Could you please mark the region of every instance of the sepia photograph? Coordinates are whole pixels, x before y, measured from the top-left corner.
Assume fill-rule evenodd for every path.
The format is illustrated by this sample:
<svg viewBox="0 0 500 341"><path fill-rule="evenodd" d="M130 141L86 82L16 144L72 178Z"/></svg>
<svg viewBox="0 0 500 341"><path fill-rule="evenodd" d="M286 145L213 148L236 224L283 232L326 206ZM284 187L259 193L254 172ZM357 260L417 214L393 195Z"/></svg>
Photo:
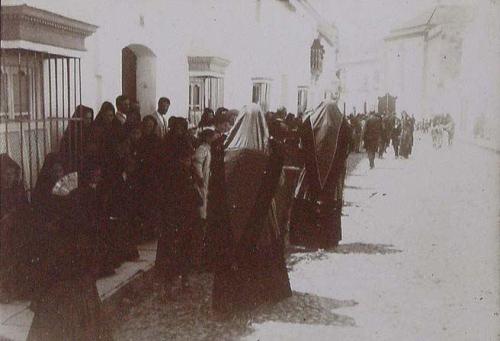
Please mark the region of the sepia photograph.
<svg viewBox="0 0 500 341"><path fill-rule="evenodd" d="M1 0L0 163L0 341L456 341L500 341L500 0Z"/></svg>

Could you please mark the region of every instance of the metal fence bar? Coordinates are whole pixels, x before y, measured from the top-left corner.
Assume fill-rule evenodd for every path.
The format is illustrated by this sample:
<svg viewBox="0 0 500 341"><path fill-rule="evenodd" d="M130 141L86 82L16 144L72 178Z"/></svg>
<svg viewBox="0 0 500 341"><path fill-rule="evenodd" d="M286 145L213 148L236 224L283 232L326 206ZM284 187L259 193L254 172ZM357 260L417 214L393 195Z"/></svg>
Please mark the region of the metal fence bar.
<svg viewBox="0 0 500 341"><path fill-rule="evenodd" d="M8 119L6 119L5 126L5 139L6 153L9 154L9 146L8 137L9 133L8 128Z"/></svg>
<svg viewBox="0 0 500 341"><path fill-rule="evenodd" d="M63 136L68 136L68 141L63 141L68 144L69 160L69 164L71 168L73 166L72 139L72 128L73 124L72 124L70 119L71 115L71 109L70 104L71 106L70 85L70 76L69 74L70 70L69 63L71 58L64 58L66 65L66 79L67 77L66 85L66 89L63 89L63 92L67 90L67 104L67 112L68 122L66 126L66 130L64 131Z"/></svg>
<svg viewBox="0 0 500 341"><path fill-rule="evenodd" d="M8 113L7 116L5 118L6 123L5 124L5 151L8 155L9 151L8 133ZM0 54L0 59L2 63L2 67L3 65L4 58L3 54ZM2 87L6 85L5 84L1 84ZM7 73L4 74L7 76ZM3 70L2 71L3 73Z"/></svg>
<svg viewBox="0 0 500 341"><path fill-rule="evenodd" d="M36 69L37 71L39 66L37 57L37 53L35 50L34 55L34 66L35 64L32 80L32 91L34 99L35 124L35 129L36 151L36 168L37 174L39 173L40 169L40 162L39 147L38 149L39 143L39 128L38 121L39 117L38 108L37 83L37 74Z"/></svg>
<svg viewBox="0 0 500 341"><path fill-rule="evenodd" d="M81 106L82 93L81 59L72 57L63 57L47 53L40 53L35 51L13 50L13 58L17 58L17 65L10 66L15 72L17 68L17 77L11 85L15 90L15 99L12 110L16 117L1 118L1 122L6 125L0 128L4 135L5 147L1 149L14 157L20 164L22 179L26 186L30 196L35 185L44 160L44 155L51 151L57 151L58 146L70 147L66 152L67 160L74 171L82 168L83 164L83 109L77 117L71 115L77 110L78 100ZM2 57L2 69L8 66ZM59 144L64 131L64 145ZM63 133L59 131L62 126Z"/></svg>
<svg viewBox="0 0 500 341"><path fill-rule="evenodd" d="M65 75L64 64L65 58L60 58L61 62L61 100L62 117L65 117ZM59 143L60 145L60 136L58 133L56 136L56 141L58 148L60 148ZM62 134L60 135L64 134L65 128L64 120L63 119L62 126Z"/></svg>
<svg viewBox="0 0 500 341"><path fill-rule="evenodd" d="M76 78L76 58L72 58L73 64L73 99L74 109L73 111L76 115L77 100L76 91L77 87ZM82 155L80 154L79 153L79 147L77 139L76 138L74 142L74 146L75 154L78 155ZM78 129L78 125L76 125L77 123L72 124L73 130L70 134L75 133L76 136L76 132ZM74 163L75 168L78 168L79 164L79 160L77 157L75 160L75 165ZM82 118L81 111L79 117ZM80 134L81 138L80 139L84 138ZM82 141L80 141L81 145Z"/></svg>
<svg viewBox="0 0 500 341"><path fill-rule="evenodd" d="M22 177L23 183L25 183L25 179L24 158L23 137L23 122L22 117L20 120L19 118L20 134L20 145L21 167ZM22 52L18 51L18 76L19 104L19 110L21 114L22 112L22 95L21 74L21 53ZM14 104L14 112L15 110L15 102Z"/></svg>
<svg viewBox="0 0 500 341"><path fill-rule="evenodd" d="M49 88L48 94L49 92L49 114L50 116L49 121L49 125L50 133L51 135L53 130L52 119L53 114L52 111L52 68L51 66L52 62L51 57L48 53L48 74L49 78L48 82ZM45 149L45 154L46 156L47 152ZM51 142L50 139L49 142Z"/></svg>
<svg viewBox="0 0 500 341"><path fill-rule="evenodd" d="M45 84L43 80L43 56L42 54L40 60L39 64L41 65L41 75L39 80L42 87L40 92L41 96L41 112L43 119L43 143L44 141L43 150L44 155L48 154L47 153L47 148L46 127L46 121L45 100ZM38 55L36 52L36 57L38 57Z"/></svg>
<svg viewBox="0 0 500 341"><path fill-rule="evenodd" d="M83 143L84 145L83 126L83 122L82 122L79 127L81 139L80 148L80 154L81 156L79 160L79 170L83 169L83 160L84 148ZM78 58L78 77L79 85L78 89L79 93L80 116L82 116L82 110L83 110L81 106L82 104L82 99L81 84L82 86L81 77L81 60L82 59ZM75 88L75 92L76 94L76 90Z"/></svg>
<svg viewBox="0 0 500 341"><path fill-rule="evenodd" d="M31 104L33 103L28 102L28 154L29 180L29 184L30 192L33 187L33 183L32 156L32 151L31 124L29 120L31 119L32 109ZM29 86L31 77L30 74L30 64L28 56L26 54L26 83L28 92L27 96L32 99L32 91L30 92ZM22 117L21 120L25 120Z"/></svg>
<svg viewBox="0 0 500 341"><path fill-rule="evenodd" d="M60 135L59 134L59 120L58 122L59 116L59 107L58 84L58 75L57 58L55 58L55 97L56 103L55 101L56 120L56 136ZM52 141L50 142L53 142L53 139L51 139ZM52 133L51 131L51 135L52 137Z"/></svg>

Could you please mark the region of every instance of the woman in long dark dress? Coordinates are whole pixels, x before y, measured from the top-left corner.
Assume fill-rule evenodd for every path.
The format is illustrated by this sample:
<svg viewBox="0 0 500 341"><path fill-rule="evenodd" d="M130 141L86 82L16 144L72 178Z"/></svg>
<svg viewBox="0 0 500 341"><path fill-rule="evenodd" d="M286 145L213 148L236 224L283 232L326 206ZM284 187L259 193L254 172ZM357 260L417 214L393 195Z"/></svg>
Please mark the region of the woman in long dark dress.
<svg viewBox="0 0 500 341"><path fill-rule="evenodd" d="M108 240L108 244L112 249L113 256L119 263L136 260L139 256L137 246L138 232L134 220L138 215L138 200L137 196L140 186L139 179L137 175L137 161L130 155L124 159L121 173L112 179L110 195L106 208L109 219L107 225L110 230L110 235Z"/></svg>
<svg viewBox="0 0 500 341"><path fill-rule="evenodd" d="M37 282L42 280L44 275L42 271L40 262L47 250L50 244L51 235L50 231L62 228L64 213L67 208L67 198L55 195L52 193L55 183L66 174L67 168L65 161L61 155L57 153L50 153L45 156L43 165L37 178L36 184L31 197L32 206L36 223L35 222L36 229L33 234L31 242L30 255L34 278L36 278Z"/></svg>
<svg viewBox="0 0 500 341"><path fill-rule="evenodd" d="M7 302L13 299L22 298L26 299L30 296L33 282L30 277L32 269L29 261L30 241L32 234L32 217L26 192L22 181L21 168L15 161L6 154L0 154L0 161L1 180L0 193L0 301Z"/></svg>
<svg viewBox="0 0 500 341"><path fill-rule="evenodd" d="M161 138L155 133L158 122L151 114L144 117L141 125L142 133L138 146L138 152L141 188L141 205L140 209L143 220L142 240L149 240L154 238L155 234L161 223L161 209L160 200L161 198L159 170L160 172L160 154Z"/></svg>
<svg viewBox="0 0 500 341"><path fill-rule="evenodd" d="M80 185L64 198L65 204L60 210L63 223L51 229L50 243L42 260L44 275L43 279L39 283L39 292L31 307L35 314L28 337L28 341L58 341L75 340L80 341L111 340L110 334L106 327L101 313L100 302L96 285L96 263L97 225L95 212L98 208L96 189L101 180L101 172L99 166L86 164L85 169L81 172Z"/></svg>
<svg viewBox="0 0 500 341"><path fill-rule="evenodd" d="M89 144L86 152L86 156L98 160L102 166L104 184L110 184L112 178L119 174L120 163L117 159L117 151L120 141L124 140L124 130L115 118L115 107L109 102L104 102L101 107L98 114L92 124L90 130Z"/></svg>
<svg viewBox="0 0 500 341"><path fill-rule="evenodd" d="M299 178L299 182L296 190L294 205L292 209L290 228L290 243L311 248L329 248L337 246L342 237L341 226L341 213L343 202L343 188L346 171L346 163L352 134L349 124L334 102L328 101L318 106L314 112L305 119L302 129L301 136L305 158L305 166Z"/></svg>
<svg viewBox="0 0 500 341"><path fill-rule="evenodd" d="M219 220L222 224L212 231L220 235L214 239L219 241L220 254L216 260L213 293L213 308L219 312L224 312L251 309L265 303L273 303L292 296L285 261L283 232L279 228L276 216L276 209L273 197L282 172L283 158L282 146L270 138L266 122L259 106L254 103L244 107L233 128L226 139L225 144L223 172L225 173L225 190L220 191L224 196L226 217Z"/></svg>
<svg viewBox="0 0 500 341"><path fill-rule="evenodd" d="M155 265L162 289L162 299L174 299L174 291L177 278L181 277L181 286L186 289L189 285L188 276L192 268L192 232L197 222L197 211L201 203L201 198L195 186L194 173L192 163L194 151L188 139L178 140L172 153L169 166L170 176L165 179L165 193L162 200L163 222L158 243L158 250Z"/></svg>
<svg viewBox="0 0 500 341"><path fill-rule="evenodd" d="M94 117L94 112L92 108L82 105L78 105L67 127L61 140L60 149L60 153L67 163L69 171L73 171L78 170L82 167L83 159L87 152L88 145L91 132L91 127Z"/></svg>
<svg viewBox="0 0 500 341"><path fill-rule="evenodd" d="M31 201L34 206L38 208L44 208L45 204L52 198L52 190L57 181L66 174L67 168L65 160L61 154L55 153L50 153L45 156L45 160L37 178L37 181L32 193Z"/></svg>
<svg viewBox="0 0 500 341"><path fill-rule="evenodd" d="M401 132L400 149L400 155L406 159L408 158L411 153L412 144L413 140L413 135L411 123L411 120L405 111L402 114Z"/></svg>

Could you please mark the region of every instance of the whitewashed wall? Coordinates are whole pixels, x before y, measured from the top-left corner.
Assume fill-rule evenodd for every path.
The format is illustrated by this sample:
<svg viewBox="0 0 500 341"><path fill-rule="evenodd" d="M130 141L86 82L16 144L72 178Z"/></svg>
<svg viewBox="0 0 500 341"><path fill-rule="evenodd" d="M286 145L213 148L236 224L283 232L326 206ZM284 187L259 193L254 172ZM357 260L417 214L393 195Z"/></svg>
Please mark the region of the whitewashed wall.
<svg viewBox="0 0 500 341"><path fill-rule="evenodd" d="M155 73L138 75L139 82L147 82L143 77L155 77L155 97L166 96L173 101L169 113L173 115L187 115L189 74L187 60L187 55L219 56L232 61L226 70L224 106L238 108L251 101L252 77L272 77L270 109L283 105L295 113L297 106L297 86L310 84L309 56L311 43L317 35L316 22L299 9L293 13L276 0L261 0L259 16L256 0L183 0L167 1L109 0L105 1L91 0L85 2L74 0L65 1L64 6L57 0L4 0L3 5L26 3L31 6L50 11L99 26L97 32L86 40L87 52L82 60L83 102L98 109L103 100L114 102L115 97L121 93L121 49L132 44L146 47L156 56L142 59L138 69L155 66ZM141 104L143 112L151 110L151 100ZM138 86L139 98L150 98L150 93L142 94Z"/></svg>

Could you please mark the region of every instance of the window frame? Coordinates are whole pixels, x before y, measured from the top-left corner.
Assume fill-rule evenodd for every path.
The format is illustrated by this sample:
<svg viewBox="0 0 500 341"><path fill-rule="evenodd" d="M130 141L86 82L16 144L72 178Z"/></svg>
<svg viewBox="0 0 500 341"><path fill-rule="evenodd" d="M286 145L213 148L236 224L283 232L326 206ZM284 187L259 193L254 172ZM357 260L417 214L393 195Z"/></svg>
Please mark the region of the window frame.
<svg viewBox="0 0 500 341"><path fill-rule="evenodd" d="M307 110L308 101L309 93L309 87L305 86L299 86L297 90L297 114L300 113L305 113Z"/></svg>
<svg viewBox="0 0 500 341"><path fill-rule="evenodd" d="M4 91L4 85L7 98L7 111L3 111L0 107L0 118L5 119L32 119L33 93L34 95L33 85L38 86L39 87L38 91L42 91L40 85L37 81L34 85L30 76L36 72L35 65L22 65L20 66L7 63L2 66L1 72L5 77L4 83L6 84L2 84L2 91ZM20 111L16 111L16 97L18 97L19 92L19 88L15 86L15 80L19 80L19 72L22 72L26 78L27 91L21 96ZM23 100L26 100L25 106L23 109Z"/></svg>
<svg viewBox="0 0 500 341"><path fill-rule="evenodd" d="M191 75L189 78L189 99L188 103L189 115L194 124L198 124L201 117L202 112L208 107L215 111L218 108L224 106L224 77L215 75ZM198 88L198 104L195 104L195 88Z"/></svg>
<svg viewBox="0 0 500 341"><path fill-rule="evenodd" d="M251 99L252 103L255 103L260 105L262 111L265 112L269 111L270 105L272 79L259 77L255 77L257 78L252 78L252 94Z"/></svg>

